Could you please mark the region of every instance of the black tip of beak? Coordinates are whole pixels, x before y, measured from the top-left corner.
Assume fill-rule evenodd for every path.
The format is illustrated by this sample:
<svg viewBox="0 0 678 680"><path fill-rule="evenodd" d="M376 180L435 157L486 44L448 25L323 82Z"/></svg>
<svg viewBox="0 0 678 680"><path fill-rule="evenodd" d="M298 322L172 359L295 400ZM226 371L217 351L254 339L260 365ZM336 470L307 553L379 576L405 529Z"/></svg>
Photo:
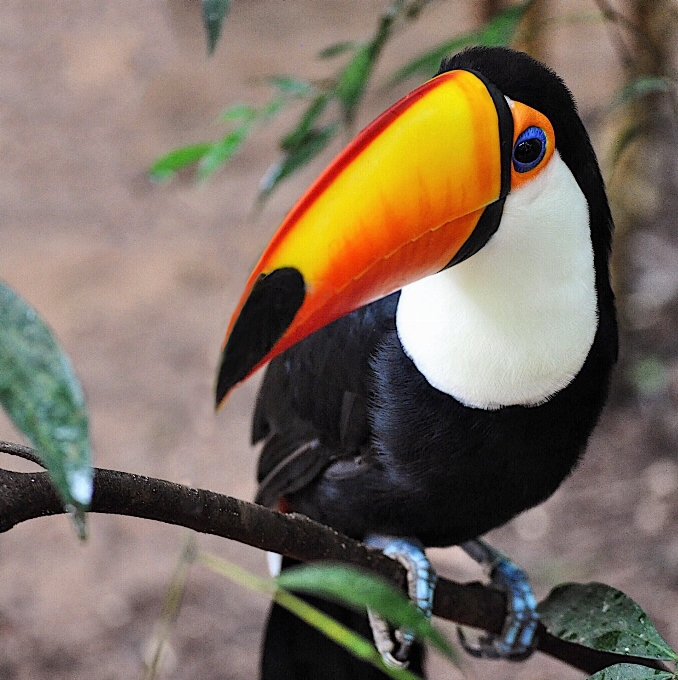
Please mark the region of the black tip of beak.
<svg viewBox="0 0 678 680"><path fill-rule="evenodd" d="M216 401L217 407L234 385L245 378L258 363L269 353L291 324L305 298L305 283L302 275L296 268L281 268L261 277L257 280L236 321L223 352L216 387Z"/></svg>

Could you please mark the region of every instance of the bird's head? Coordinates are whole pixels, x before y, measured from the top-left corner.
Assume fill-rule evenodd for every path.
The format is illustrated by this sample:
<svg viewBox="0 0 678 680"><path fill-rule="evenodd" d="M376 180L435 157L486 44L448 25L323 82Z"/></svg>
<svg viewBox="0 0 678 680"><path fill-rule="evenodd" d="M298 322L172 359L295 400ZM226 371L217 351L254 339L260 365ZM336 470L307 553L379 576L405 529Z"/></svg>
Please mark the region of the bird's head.
<svg viewBox="0 0 678 680"><path fill-rule="evenodd" d="M611 221L595 156L571 95L557 75L527 55L502 48L472 48L444 61L440 73L389 108L367 127L333 160L287 215L252 272L228 327L217 384L217 403L223 401L229 390L259 367L295 343L344 314L416 281L466 260L482 249L499 229L507 196L528 190L557 157L566 163L585 197L593 223L602 225L592 236L594 252L603 253L595 270L606 281Z"/></svg>

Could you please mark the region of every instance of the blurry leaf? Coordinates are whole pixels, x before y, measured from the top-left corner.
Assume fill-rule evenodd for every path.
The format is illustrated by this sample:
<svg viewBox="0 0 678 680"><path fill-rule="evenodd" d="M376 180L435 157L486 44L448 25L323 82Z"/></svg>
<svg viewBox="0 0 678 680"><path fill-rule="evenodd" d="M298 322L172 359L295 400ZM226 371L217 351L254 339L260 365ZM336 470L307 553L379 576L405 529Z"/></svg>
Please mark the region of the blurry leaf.
<svg viewBox="0 0 678 680"><path fill-rule="evenodd" d="M156 160L149 169L148 173L151 180L157 182L162 182L170 180L177 172L199 161L210 149L212 145L209 143L199 143L173 150Z"/></svg>
<svg viewBox="0 0 678 680"><path fill-rule="evenodd" d="M661 637L645 613L635 602L620 591L600 583L568 584L555 588L538 607L540 618L550 633L564 640L597 650L652 659L676 661L678 656Z"/></svg>
<svg viewBox="0 0 678 680"><path fill-rule="evenodd" d="M366 44L358 48L349 62L339 75L335 88L335 93L342 107L344 121L348 124L352 123L355 117L355 111L362 97L376 58L376 53L371 44Z"/></svg>
<svg viewBox="0 0 678 680"><path fill-rule="evenodd" d="M219 141L212 144L209 149L200 160L198 172L198 177L201 181L206 179L217 170L232 158L232 157L240 148L247 138L252 129L252 124L247 122L229 133Z"/></svg>
<svg viewBox="0 0 678 680"><path fill-rule="evenodd" d="M410 77L419 76L426 78L430 78L438 71L441 62L443 58L458 51L464 47L477 43L479 33L475 31L463 34L438 45L407 63L395 72L390 81L391 85L397 84Z"/></svg>
<svg viewBox="0 0 678 680"><path fill-rule="evenodd" d="M617 664L599 671L592 676L587 680L669 680L676 675L663 671L636 664Z"/></svg>
<svg viewBox="0 0 678 680"><path fill-rule="evenodd" d="M224 122L231 122L239 120L243 120L249 122L254 120L257 116L258 112L256 108L248 104L234 104L223 111L220 115L220 119Z"/></svg>
<svg viewBox="0 0 678 680"><path fill-rule="evenodd" d="M407 14L407 6L403 0L393 0L380 17L376 31L372 38L367 43L353 45L354 54L337 78L334 89L334 93L342 107L342 115L344 123L349 126L353 123L358 105L361 100L374 66L382 50L392 35L394 24L403 13Z"/></svg>
<svg viewBox="0 0 678 680"><path fill-rule="evenodd" d="M534 0L525 0L500 12L494 17L481 29L467 32L454 37L447 41L438 45L407 63L392 75L390 85L396 84L410 77L415 76L430 78L437 72L443 58L471 45L498 46L507 46L513 38L520 22Z"/></svg>
<svg viewBox="0 0 678 680"><path fill-rule="evenodd" d="M303 79L287 76L275 75L267 78L266 81L275 86L283 95L291 97L308 97L314 95L316 91L316 87L307 81Z"/></svg>
<svg viewBox="0 0 678 680"><path fill-rule="evenodd" d="M429 642L448 657L456 659L454 651L447 641L431 624L424 614L402 593L383 579L360 569L343 565L335 565L309 564L285 570L277 579L279 585L289 590L316 595L347 605L359 611L369 608L396 627L411 629L418 638Z"/></svg>
<svg viewBox="0 0 678 680"><path fill-rule="evenodd" d="M626 84L613 98L610 104L610 109L644 97L650 94L662 93L668 91L672 86L670 79L665 77L657 77L641 76Z"/></svg>
<svg viewBox="0 0 678 680"><path fill-rule="evenodd" d="M329 93L324 93L317 96L312 102L300 119L295 128L282 139L280 144L283 151L291 151L303 144L308 137L315 123L325 110L329 101Z"/></svg>
<svg viewBox="0 0 678 680"><path fill-rule="evenodd" d="M610 153L612 166L616 165L627 148L637 139L647 132L647 126L642 124L634 124L636 123L627 126L619 132Z"/></svg>
<svg viewBox="0 0 678 680"><path fill-rule="evenodd" d="M91 467L87 417L84 395L67 357L35 310L6 286L0 282L0 402L14 423L33 443L67 509L75 513L74 518L80 534L84 538L84 512L90 504L93 491L93 471Z"/></svg>
<svg viewBox="0 0 678 680"><path fill-rule="evenodd" d="M233 581L251 589L271 596L279 604L362 660L370 663L395 680L417 680L417 676L407 670L386 666L375 646L366 639L303 600L284 590L279 589L273 580L260 578L236 565L215 556L202 552L197 555L197 560L205 566Z"/></svg>
<svg viewBox="0 0 678 680"><path fill-rule="evenodd" d="M223 22L230 8L231 0L202 0L202 12L208 43L208 50L210 54L214 51L222 30Z"/></svg>
<svg viewBox="0 0 678 680"><path fill-rule="evenodd" d="M279 94L271 99L259 112L259 118L264 122L276 115L292 101L300 99L310 99L316 96L318 91L316 87L307 81L284 76L274 76L267 80L278 89Z"/></svg>
<svg viewBox="0 0 678 680"><path fill-rule="evenodd" d="M322 128L310 130L301 142L286 152L281 160L269 167L260 182L258 200L261 201L266 199L274 188L283 180L307 164L325 148L338 131L339 127L338 123L332 123Z"/></svg>
<svg viewBox="0 0 678 680"><path fill-rule="evenodd" d="M240 122L240 125L216 142L204 142L176 149L155 161L149 170L149 176L153 181L160 182L167 181L173 178L176 172L198 162L197 179L204 180L229 161L242 146L256 125L264 123L279 113L287 104L290 97L276 96L260 109L247 104L235 104L224 110L220 116L221 120L227 123Z"/></svg>
<svg viewBox="0 0 678 680"><path fill-rule="evenodd" d="M268 120L274 117L286 107L288 103L288 98L282 97L274 97L265 105L259 113L259 119L263 122L268 122Z"/></svg>
<svg viewBox="0 0 678 680"><path fill-rule="evenodd" d="M535 0L524 0L522 3L508 8L499 13L488 22L484 28L480 30L478 40L478 45L491 46L508 46L514 36L519 23L534 1Z"/></svg>
<svg viewBox="0 0 678 680"><path fill-rule="evenodd" d="M336 43L325 48L318 54L319 58L324 59L332 58L353 50L357 49L358 45L355 41L344 41L342 42Z"/></svg>
<svg viewBox="0 0 678 680"><path fill-rule="evenodd" d="M650 396L662 392L665 388L668 380L667 367L657 356L646 356L635 362L632 368L632 377L634 385L638 391L645 396Z"/></svg>

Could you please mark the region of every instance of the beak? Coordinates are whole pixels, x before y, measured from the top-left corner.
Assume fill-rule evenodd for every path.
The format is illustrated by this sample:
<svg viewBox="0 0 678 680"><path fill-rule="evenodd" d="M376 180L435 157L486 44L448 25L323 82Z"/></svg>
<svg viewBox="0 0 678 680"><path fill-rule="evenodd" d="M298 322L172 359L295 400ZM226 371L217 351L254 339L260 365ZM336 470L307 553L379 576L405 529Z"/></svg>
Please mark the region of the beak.
<svg viewBox="0 0 678 680"><path fill-rule="evenodd" d="M460 70L442 73L406 96L371 123L340 153L291 210L272 239L252 273L233 316L225 339L217 386L217 404L221 403L231 388L275 356L318 329L357 308L460 261L479 250L496 230L510 185L513 120L507 101L498 89L476 72Z"/></svg>

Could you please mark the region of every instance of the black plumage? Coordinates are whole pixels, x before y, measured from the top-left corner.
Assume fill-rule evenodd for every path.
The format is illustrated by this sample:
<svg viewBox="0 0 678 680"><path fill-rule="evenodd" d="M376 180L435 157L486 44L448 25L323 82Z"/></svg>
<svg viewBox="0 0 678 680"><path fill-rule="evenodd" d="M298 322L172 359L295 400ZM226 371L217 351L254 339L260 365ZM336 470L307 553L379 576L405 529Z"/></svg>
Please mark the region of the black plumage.
<svg viewBox="0 0 678 680"><path fill-rule="evenodd" d="M369 531L415 536L428 545L453 545L486 532L549 497L581 456L606 398L610 373L617 354L616 321L608 267L612 221L595 155L568 89L555 74L525 54L497 48L474 48L445 61L440 70L465 68L479 71L505 94L546 114L555 129L557 147L588 201L593 248L599 321L595 339L584 366L572 383L544 404L536 407L509 406L495 411L470 408L430 386L403 351L395 329L397 293L359 309L320 330L272 360L261 387L254 416L253 442L265 441L259 460L259 499L269 504L285 495L291 507L359 538Z"/></svg>

